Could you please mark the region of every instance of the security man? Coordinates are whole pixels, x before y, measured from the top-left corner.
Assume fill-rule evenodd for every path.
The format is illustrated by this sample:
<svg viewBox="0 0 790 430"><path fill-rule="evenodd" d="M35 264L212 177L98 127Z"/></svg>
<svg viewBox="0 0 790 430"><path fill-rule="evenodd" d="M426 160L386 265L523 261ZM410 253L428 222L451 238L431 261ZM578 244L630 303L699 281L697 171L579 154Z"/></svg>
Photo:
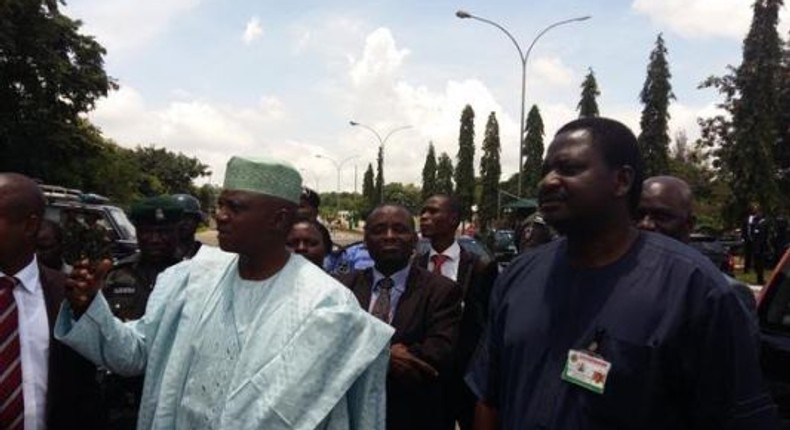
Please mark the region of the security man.
<svg viewBox="0 0 790 430"><path fill-rule="evenodd" d="M183 210L183 215L181 220L178 225L178 245L176 251L176 255L179 260L187 260L192 258L199 250L202 245L200 241L196 240L195 235L198 227L206 221L206 217L201 208L199 200L193 196L188 194L176 194L171 196L175 201Z"/></svg>
<svg viewBox="0 0 790 430"><path fill-rule="evenodd" d="M179 261L176 255L176 250L178 243L178 226L184 211L172 197L161 196L142 200L131 207L130 219L136 228L139 252L118 262L107 275L103 293L115 316L124 321L135 320L143 315L158 274ZM100 373L107 424L107 428L123 430L136 428L136 423L143 383L143 377L123 377L103 371Z"/></svg>

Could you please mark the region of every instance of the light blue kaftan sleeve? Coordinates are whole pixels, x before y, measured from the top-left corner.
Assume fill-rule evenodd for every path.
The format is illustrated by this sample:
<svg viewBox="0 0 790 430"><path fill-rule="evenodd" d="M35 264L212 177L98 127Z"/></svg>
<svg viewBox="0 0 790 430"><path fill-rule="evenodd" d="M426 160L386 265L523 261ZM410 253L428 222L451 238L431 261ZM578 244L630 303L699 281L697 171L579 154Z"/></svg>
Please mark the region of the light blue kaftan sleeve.
<svg viewBox="0 0 790 430"><path fill-rule="evenodd" d="M124 323L114 317L109 306L101 292L95 298L84 314L76 322L68 301L63 302L54 327L54 334L57 339L72 348L91 361L108 369L117 374L125 376L141 375L145 372L148 348L146 339L152 339L159 326L160 317L174 290L178 289L185 281L187 272L184 268L190 262L184 262L165 271L157 279L156 286L149 299L145 314L141 319Z"/></svg>

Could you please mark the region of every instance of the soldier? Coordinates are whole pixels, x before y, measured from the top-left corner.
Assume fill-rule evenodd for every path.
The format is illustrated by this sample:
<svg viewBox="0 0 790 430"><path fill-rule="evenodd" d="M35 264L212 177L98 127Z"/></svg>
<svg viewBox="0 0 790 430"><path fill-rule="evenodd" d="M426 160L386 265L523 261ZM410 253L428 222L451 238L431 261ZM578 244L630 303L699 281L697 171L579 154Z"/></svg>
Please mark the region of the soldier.
<svg viewBox="0 0 790 430"><path fill-rule="evenodd" d="M194 238L198 227L207 220L202 211L199 200L193 196L188 194L176 194L171 196L175 201L183 210L183 216L178 226L178 243L176 255L179 260L187 260L192 258L198 251L203 244Z"/></svg>
<svg viewBox="0 0 790 430"><path fill-rule="evenodd" d="M176 256L179 222L182 218L183 210L172 197L161 196L143 200L132 206L130 218L136 229L139 252L118 262L107 275L103 293L113 313L123 321L136 320L144 314L147 302L159 273L180 260ZM104 411L107 415L107 428L118 429L135 429L139 402L142 393L143 377L123 377L103 371L100 375L104 397Z"/></svg>

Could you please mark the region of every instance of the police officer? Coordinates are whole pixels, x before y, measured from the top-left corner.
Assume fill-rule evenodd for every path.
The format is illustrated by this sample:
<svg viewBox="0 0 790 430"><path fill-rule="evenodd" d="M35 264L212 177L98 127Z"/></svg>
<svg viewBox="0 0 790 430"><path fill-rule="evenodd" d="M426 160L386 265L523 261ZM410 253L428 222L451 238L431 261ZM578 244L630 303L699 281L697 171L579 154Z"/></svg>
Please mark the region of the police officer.
<svg viewBox="0 0 790 430"><path fill-rule="evenodd" d="M107 275L103 293L115 316L124 321L138 319L143 315L158 274L179 261L176 255L176 250L178 243L178 226L183 214L183 209L172 197L161 196L142 200L131 207L130 219L136 228L139 252L118 262ZM143 382L143 377L123 377L105 372L100 372L104 401L104 411L107 415L107 428L116 429L135 429Z"/></svg>
<svg viewBox="0 0 790 430"><path fill-rule="evenodd" d="M176 255L179 260L187 260L192 258L199 250L202 245L202 243L194 238L198 227L207 220L201 209L199 200L193 196L188 194L176 194L171 196L174 200L183 210L183 216L178 226L178 245L176 251Z"/></svg>

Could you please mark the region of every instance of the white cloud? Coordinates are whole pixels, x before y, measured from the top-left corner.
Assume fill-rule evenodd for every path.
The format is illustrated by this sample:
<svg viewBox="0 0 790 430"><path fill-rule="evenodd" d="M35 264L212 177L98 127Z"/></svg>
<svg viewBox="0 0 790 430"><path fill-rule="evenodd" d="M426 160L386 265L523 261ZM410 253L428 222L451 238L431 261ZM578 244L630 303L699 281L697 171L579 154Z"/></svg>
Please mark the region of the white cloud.
<svg viewBox="0 0 790 430"><path fill-rule="evenodd" d="M291 51L292 55L299 55L307 49L311 41L312 36L312 32L308 29L304 28L299 28L295 30L296 34L294 42Z"/></svg>
<svg viewBox="0 0 790 430"><path fill-rule="evenodd" d="M563 63L558 57L538 57L528 65L528 84L538 84L562 87L575 84L574 71Z"/></svg>
<svg viewBox="0 0 790 430"><path fill-rule="evenodd" d="M395 72L409 53L407 49L399 50L395 45L394 39L389 29L379 28L367 36L362 57L358 60L353 60L350 73L353 84L357 87L374 86L393 81Z"/></svg>
<svg viewBox="0 0 790 430"><path fill-rule="evenodd" d="M249 45L262 37L263 33L263 29L261 25L259 17L253 17L248 20L242 38L244 44Z"/></svg>
<svg viewBox="0 0 790 430"><path fill-rule="evenodd" d="M647 16L658 25L667 27L671 30L685 37L692 38L722 37L740 40L745 36L749 28L753 12L752 8L753 0L634 0L631 7L636 12ZM790 19L790 13L787 8L781 8L780 13L780 28L781 34L786 34Z"/></svg>
<svg viewBox="0 0 790 430"><path fill-rule="evenodd" d="M225 105L193 97L187 99L177 98L161 107L148 105L142 95L136 89L122 85L119 90L99 102L95 111L90 114L90 119L100 126L105 136L113 139L122 146L130 147L153 144L196 157L211 167L216 181L220 180L224 172L224 165L230 156L236 154L256 154L267 153L291 160L304 149L297 143L284 143L274 138L268 139L264 136L279 136L271 130L277 130L288 118L286 107L278 98L271 96L262 97L258 105L253 107ZM184 93L181 97L190 97Z"/></svg>
<svg viewBox="0 0 790 430"><path fill-rule="evenodd" d="M77 2L69 2L66 8L66 14L81 19L84 23L84 33L94 35L100 40L103 46L113 53L141 48L145 46L161 34L167 31L174 21L199 5L201 0L85 0Z"/></svg>

